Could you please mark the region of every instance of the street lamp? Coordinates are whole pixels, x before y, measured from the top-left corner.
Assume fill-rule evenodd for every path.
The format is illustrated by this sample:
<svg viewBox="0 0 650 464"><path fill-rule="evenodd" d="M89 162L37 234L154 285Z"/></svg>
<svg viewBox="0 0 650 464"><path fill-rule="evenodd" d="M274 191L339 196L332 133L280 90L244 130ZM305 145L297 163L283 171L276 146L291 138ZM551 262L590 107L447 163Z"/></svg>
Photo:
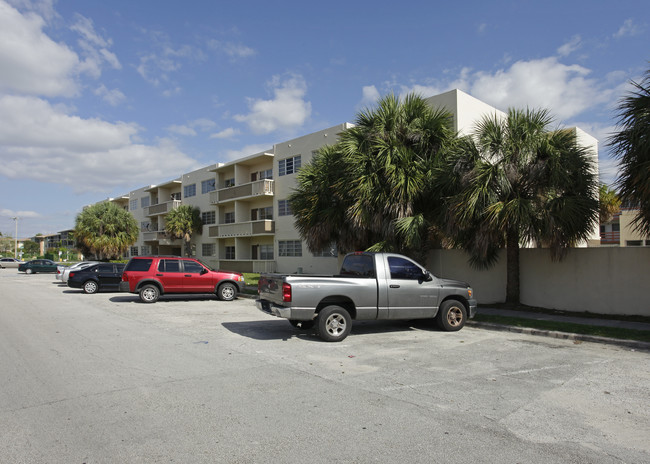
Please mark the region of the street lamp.
<svg viewBox="0 0 650 464"><path fill-rule="evenodd" d="M18 220L19 218L17 216L12 218L15 222L15 241L14 254L14 258L17 259L17 228Z"/></svg>

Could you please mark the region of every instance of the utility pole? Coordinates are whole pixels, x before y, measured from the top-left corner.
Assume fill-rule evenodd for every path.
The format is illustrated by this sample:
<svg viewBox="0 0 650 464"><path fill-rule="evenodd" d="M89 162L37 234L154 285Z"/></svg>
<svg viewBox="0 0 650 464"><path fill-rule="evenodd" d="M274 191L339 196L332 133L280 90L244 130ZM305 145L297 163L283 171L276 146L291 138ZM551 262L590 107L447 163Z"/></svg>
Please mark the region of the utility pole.
<svg viewBox="0 0 650 464"><path fill-rule="evenodd" d="M17 228L18 220L19 218L17 216L12 218L15 222L15 241L14 254L14 258L17 259Z"/></svg>

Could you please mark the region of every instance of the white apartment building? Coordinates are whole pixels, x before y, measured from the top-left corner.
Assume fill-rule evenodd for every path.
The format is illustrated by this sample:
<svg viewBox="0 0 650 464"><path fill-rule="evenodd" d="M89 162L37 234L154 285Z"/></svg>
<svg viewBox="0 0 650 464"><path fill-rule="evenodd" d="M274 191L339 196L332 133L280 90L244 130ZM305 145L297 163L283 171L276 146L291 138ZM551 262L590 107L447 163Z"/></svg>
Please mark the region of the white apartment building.
<svg viewBox="0 0 650 464"><path fill-rule="evenodd" d="M287 200L296 184L296 174L300 167L310 162L315 153L323 146L336 143L339 134L353 124L344 123L275 145L268 150L226 163L213 164L160 184L140 188L120 197L109 199L132 213L141 226L140 236L129 252L129 256L152 254L169 255L181 255L184 251L183 241L169 236L165 233L165 215L181 204L199 207L204 225L201 233L192 237L193 255L214 267L244 272L321 273L335 273L338 269L338 258L335 248L314 255L308 250L294 226L294 219ZM475 122L486 114L505 115L501 111L456 89L427 99L432 106L444 108L454 116L454 129L464 136L471 131ZM580 130L581 140L592 148L597 163L597 140ZM601 240L597 227L594 231L594 240Z"/></svg>

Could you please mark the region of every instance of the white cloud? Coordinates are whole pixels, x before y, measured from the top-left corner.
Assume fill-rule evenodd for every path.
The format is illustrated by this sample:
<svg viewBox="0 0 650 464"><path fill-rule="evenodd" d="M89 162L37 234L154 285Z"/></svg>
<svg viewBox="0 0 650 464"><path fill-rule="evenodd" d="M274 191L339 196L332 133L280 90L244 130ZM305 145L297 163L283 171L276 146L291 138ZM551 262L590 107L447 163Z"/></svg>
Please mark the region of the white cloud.
<svg viewBox="0 0 650 464"><path fill-rule="evenodd" d="M267 134L279 130L288 130L302 126L311 115L311 103L304 100L306 94L307 86L302 76L294 75L281 82L279 76L275 76L269 84L275 97L271 100L249 99L249 107L251 111L248 115L235 115L234 120L241 122L245 122L255 134Z"/></svg>
<svg viewBox="0 0 650 464"><path fill-rule="evenodd" d="M118 89L110 90L103 84L95 90L94 93L99 96L108 103L112 106L117 106L126 100L126 96Z"/></svg>
<svg viewBox="0 0 650 464"><path fill-rule="evenodd" d="M641 27L635 24L632 19L627 19L619 29L614 35L615 38L620 38L628 36L635 36L641 32Z"/></svg>
<svg viewBox="0 0 650 464"><path fill-rule="evenodd" d="M233 58L247 58L253 56L257 53L254 49L244 45L231 42L224 42L213 39L208 41L208 46L212 49L223 52L229 56Z"/></svg>
<svg viewBox="0 0 650 464"><path fill-rule="evenodd" d="M581 36L577 35L573 37L572 36L571 40L561 46L557 50L557 52L560 57L564 57L569 55L576 50L580 48L581 44Z"/></svg>
<svg viewBox="0 0 650 464"><path fill-rule="evenodd" d="M24 218L36 218L42 216L38 213L33 211L17 211L6 209L0 209L0 216L9 217L18 217L19 219Z"/></svg>
<svg viewBox="0 0 650 464"><path fill-rule="evenodd" d="M57 96L75 96L78 92L78 86L74 77L80 65L78 55L64 45L54 42L43 32L44 20L39 16L33 13L22 14L2 0L0 0L0 90L52 97Z"/></svg>
<svg viewBox="0 0 650 464"><path fill-rule="evenodd" d="M211 134L209 138L223 139L227 139L232 138L240 134L240 131L237 130L233 128L227 128L219 132Z"/></svg>
<svg viewBox="0 0 650 464"><path fill-rule="evenodd" d="M369 86L363 86L362 91L362 97L361 106L371 106L375 105L380 97L380 94L375 85L371 85Z"/></svg>
<svg viewBox="0 0 650 464"><path fill-rule="evenodd" d="M209 131L215 127L216 123L208 119L203 118L199 118L182 125L173 125L168 127L167 130L174 133L179 135L190 136L197 136L197 129L203 132Z"/></svg>
<svg viewBox="0 0 650 464"><path fill-rule="evenodd" d="M137 136L138 126L122 122L112 123L96 119L85 119L65 113L61 108L52 106L46 101L32 97L0 96L0 175L13 179L24 179L45 182L55 182L71 186L77 192L108 192L117 187L131 188L135 185L144 185L157 178L165 178L197 168L197 163L182 152L171 141L162 139L155 147L133 142Z"/></svg>

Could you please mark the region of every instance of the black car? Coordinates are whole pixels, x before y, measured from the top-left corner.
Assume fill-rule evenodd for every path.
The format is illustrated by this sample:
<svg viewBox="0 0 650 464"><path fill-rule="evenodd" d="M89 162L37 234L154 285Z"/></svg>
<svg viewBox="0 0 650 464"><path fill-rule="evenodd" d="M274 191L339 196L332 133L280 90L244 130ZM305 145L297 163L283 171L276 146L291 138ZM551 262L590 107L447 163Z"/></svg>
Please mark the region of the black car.
<svg viewBox="0 0 650 464"><path fill-rule="evenodd" d="M90 294L98 292L100 290L119 290L122 275L125 265L124 263L101 263L87 267L83 269L70 272L68 279L68 286L72 288L81 288L85 293Z"/></svg>

